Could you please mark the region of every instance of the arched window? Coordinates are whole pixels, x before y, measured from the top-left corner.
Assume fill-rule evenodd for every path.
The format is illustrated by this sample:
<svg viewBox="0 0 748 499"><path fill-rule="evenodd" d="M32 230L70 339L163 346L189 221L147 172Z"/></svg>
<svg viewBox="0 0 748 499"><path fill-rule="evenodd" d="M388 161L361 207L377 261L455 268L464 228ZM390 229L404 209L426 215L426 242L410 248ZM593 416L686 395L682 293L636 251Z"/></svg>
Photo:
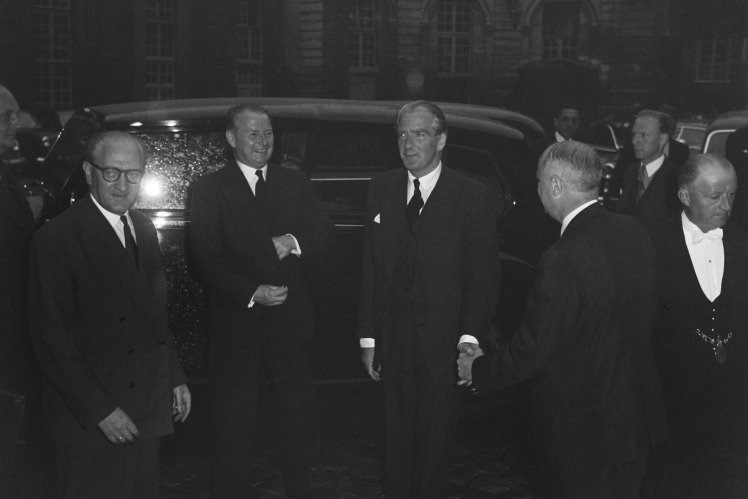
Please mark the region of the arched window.
<svg viewBox="0 0 748 499"><path fill-rule="evenodd" d="M375 68L377 63L376 50L375 11L374 0L349 0L348 21L349 66L356 68Z"/></svg>
<svg viewBox="0 0 748 499"><path fill-rule="evenodd" d="M587 5L581 0L544 0L537 3L531 14L530 22L529 59L534 60L542 59L547 60L557 59L576 60L587 55L587 44L590 34L590 29L592 22L590 12Z"/></svg>
<svg viewBox="0 0 748 499"><path fill-rule="evenodd" d="M262 74L263 52L262 37L261 12L260 2L248 0L238 0L237 36L238 42L237 81L237 92L239 96L254 97L262 95Z"/></svg>

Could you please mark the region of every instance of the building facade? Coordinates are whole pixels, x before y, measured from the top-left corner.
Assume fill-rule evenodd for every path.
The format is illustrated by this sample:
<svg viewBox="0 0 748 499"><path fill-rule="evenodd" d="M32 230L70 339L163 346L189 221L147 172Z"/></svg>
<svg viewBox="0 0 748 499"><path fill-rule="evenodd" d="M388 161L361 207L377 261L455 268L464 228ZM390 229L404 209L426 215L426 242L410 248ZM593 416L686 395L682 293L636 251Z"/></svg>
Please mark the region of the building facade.
<svg viewBox="0 0 748 499"><path fill-rule="evenodd" d="M745 107L748 90L748 0L195 0L0 0L0 81L13 90L24 108L61 110L107 103L199 97L248 96L287 96L356 99L427 99L491 105L523 111L547 123L548 112L561 102L576 102L594 116L639 105L671 104L685 113L711 114Z"/></svg>

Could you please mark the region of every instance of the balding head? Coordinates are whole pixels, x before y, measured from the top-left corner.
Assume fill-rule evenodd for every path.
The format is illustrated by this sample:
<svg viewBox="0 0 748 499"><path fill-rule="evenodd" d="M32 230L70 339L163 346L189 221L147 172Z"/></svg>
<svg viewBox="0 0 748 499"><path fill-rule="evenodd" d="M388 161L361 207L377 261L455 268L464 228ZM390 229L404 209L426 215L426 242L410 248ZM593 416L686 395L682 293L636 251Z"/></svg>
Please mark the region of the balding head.
<svg viewBox="0 0 748 499"><path fill-rule="evenodd" d="M678 195L687 217L705 233L725 225L730 215L737 190L737 179L735 171L730 162L724 158L709 154L700 154L691 157L680 169L678 178L679 186Z"/></svg>

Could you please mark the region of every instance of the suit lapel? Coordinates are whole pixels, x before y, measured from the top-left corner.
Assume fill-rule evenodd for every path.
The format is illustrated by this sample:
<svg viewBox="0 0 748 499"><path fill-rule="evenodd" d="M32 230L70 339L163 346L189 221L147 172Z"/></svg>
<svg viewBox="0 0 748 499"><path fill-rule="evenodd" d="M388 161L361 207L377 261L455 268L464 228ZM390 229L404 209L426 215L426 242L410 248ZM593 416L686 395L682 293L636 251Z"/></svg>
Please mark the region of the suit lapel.
<svg viewBox="0 0 748 499"><path fill-rule="evenodd" d="M383 254L388 276L390 282L394 282L394 274L396 238L400 224L404 223L405 217L405 211L407 203L407 194L408 178L406 169L402 168L398 173L392 177L392 183L388 185L383 194L384 198L380 204L380 224L383 236L381 239L382 245L381 250Z"/></svg>
<svg viewBox="0 0 748 499"><path fill-rule="evenodd" d="M744 279L745 271L748 264L746 261L746 253L748 253L748 249L737 244L732 236L732 229L728 227L724 228L723 244L725 256L722 288L730 291L733 299L741 295L738 293L732 293L733 290L737 289L736 284Z"/></svg>
<svg viewBox="0 0 748 499"><path fill-rule="evenodd" d="M84 216L81 226L83 231L94 244L91 255L94 266L100 274L110 274L114 277L114 281L122 285L137 302L151 296L153 291L141 277L113 228L89 197L81 201L84 205ZM147 239L141 227L137 243L146 243ZM145 254L144 248L138 247L139 256Z"/></svg>
<svg viewBox="0 0 748 499"><path fill-rule="evenodd" d="M269 225L256 203L252 190L242 172L236 163L232 161L224 167L227 171L223 184L223 189L232 206L236 211L235 215L248 236L254 238L258 243L272 258L277 259L277 253L272 242L272 237L268 229ZM266 200L272 196L271 189L267 183Z"/></svg>
<svg viewBox="0 0 748 499"><path fill-rule="evenodd" d="M649 184L642 195L638 202L646 201L650 197L654 196L653 192L658 189L658 186L662 181L663 183L668 171L676 166L665 157L663 164L655 173L652 177ZM637 187L637 177L635 177L633 184L635 190Z"/></svg>
<svg viewBox="0 0 748 499"><path fill-rule="evenodd" d="M21 196L11 187L10 183L16 181L5 171L0 172L4 181L0 183L0 189L6 191L4 194L0 193L0 209L4 210L9 214L10 218L19 228L24 229L28 232L33 232L35 225L32 211L25 198Z"/></svg>
<svg viewBox="0 0 748 499"><path fill-rule="evenodd" d="M452 211L455 203L455 192L452 177L455 173L442 164L442 171L419 217L418 248L415 265L417 269L421 263L426 260L431 251L439 247L439 237L444 224Z"/></svg>

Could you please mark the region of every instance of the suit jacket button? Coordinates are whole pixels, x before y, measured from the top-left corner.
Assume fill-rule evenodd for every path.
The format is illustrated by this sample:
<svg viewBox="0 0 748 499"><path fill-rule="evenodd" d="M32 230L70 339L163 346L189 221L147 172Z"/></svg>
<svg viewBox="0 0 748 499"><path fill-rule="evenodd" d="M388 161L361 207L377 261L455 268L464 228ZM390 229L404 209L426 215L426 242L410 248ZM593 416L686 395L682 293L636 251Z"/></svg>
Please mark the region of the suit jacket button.
<svg viewBox="0 0 748 499"><path fill-rule="evenodd" d="M125 319L124 315L123 317L121 317L118 319L120 323L124 323L126 319Z"/></svg>
<svg viewBox="0 0 748 499"><path fill-rule="evenodd" d="M127 350L127 354L129 355L133 355L134 354L134 350L135 349L131 348Z"/></svg>
<svg viewBox="0 0 748 499"><path fill-rule="evenodd" d="M130 389L134 389L135 388L135 384L134 382L130 382L128 386L129 386Z"/></svg>
<svg viewBox="0 0 748 499"><path fill-rule="evenodd" d="M158 344L161 346L165 345L165 340L161 339L158 342Z"/></svg>

